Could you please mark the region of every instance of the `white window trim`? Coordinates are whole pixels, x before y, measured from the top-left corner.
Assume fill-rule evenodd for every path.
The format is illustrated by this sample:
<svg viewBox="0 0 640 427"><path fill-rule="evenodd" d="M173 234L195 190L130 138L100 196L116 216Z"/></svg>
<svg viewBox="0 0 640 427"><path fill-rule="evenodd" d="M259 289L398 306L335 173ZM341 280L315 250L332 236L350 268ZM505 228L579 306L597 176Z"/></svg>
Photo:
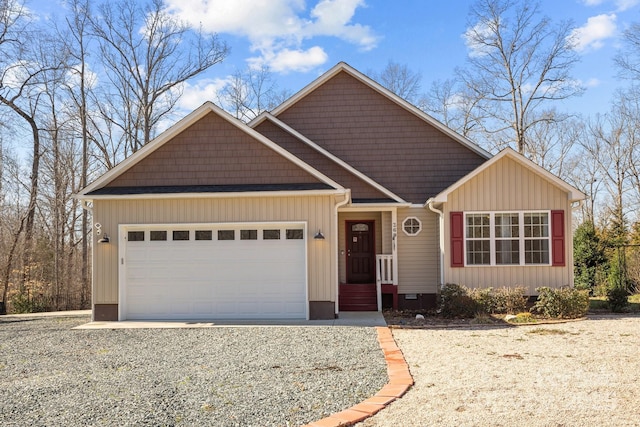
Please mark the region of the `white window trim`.
<svg viewBox="0 0 640 427"><path fill-rule="evenodd" d="M544 267L552 265L552 238L551 210L522 210L518 211L464 211L463 228L464 237L463 240L463 258L465 267L519 267L523 266L528 267ZM517 213L519 217L519 246L520 260L519 264L496 264L496 244L495 229L495 214L515 214ZM525 263L525 240L527 240L524 236L524 215L533 213L546 213L548 220L548 236L547 236L549 251L549 263L531 264ZM467 236L467 214L489 214L490 218L489 224L490 230L490 264L469 264L467 261L467 242L469 239ZM545 240L541 238L532 238L536 240ZM508 240L516 240L514 239L505 239Z"/></svg>
<svg viewBox="0 0 640 427"><path fill-rule="evenodd" d="M419 218L418 218L414 216L410 216L405 218L402 222L402 229L405 234L410 237L414 237L418 235L422 230L422 223ZM410 220L413 219L417 221L419 226L418 231L412 234L406 231L405 228L405 223L409 220Z"/></svg>

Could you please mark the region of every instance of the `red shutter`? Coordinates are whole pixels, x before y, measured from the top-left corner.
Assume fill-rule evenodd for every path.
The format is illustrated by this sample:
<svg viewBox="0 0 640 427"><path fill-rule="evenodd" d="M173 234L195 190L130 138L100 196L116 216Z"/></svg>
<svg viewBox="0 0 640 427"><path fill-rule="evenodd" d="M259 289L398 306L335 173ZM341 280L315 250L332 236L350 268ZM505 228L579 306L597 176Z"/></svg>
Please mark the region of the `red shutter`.
<svg viewBox="0 0 640 427"><path fill-rule="evenodd" d="M450 212L450 224L451 246L451 267L464 267L464 221L463 212Z"/></svg>
<svg viewBox="0 0 640 427"><path fill-rule="evenodd" d="M552 246L551 250L552 264L554 266L565 266L565 228L564 211L560 210L551 211L551 233L552 231L551 240Z"/></svg>

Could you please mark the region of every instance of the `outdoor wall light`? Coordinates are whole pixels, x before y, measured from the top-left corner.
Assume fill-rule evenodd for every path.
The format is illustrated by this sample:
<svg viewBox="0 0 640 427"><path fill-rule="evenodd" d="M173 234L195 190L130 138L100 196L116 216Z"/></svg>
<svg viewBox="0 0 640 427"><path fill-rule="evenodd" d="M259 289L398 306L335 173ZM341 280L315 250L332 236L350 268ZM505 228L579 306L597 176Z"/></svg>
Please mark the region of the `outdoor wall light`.
<svg viewBox="0 0 640 427"><path fill-rule="evenodd" d="M98 240L98 243L109 243L110 241L110 239L106 233L105 233L104 237Z"/></svg>
<svg viewBox="0 0 640 427"><path fill-rule="evenodd" d="M314 240L324 240L325 238L325 237L321 231L320 228L316 234L315 233Z"/></svg>

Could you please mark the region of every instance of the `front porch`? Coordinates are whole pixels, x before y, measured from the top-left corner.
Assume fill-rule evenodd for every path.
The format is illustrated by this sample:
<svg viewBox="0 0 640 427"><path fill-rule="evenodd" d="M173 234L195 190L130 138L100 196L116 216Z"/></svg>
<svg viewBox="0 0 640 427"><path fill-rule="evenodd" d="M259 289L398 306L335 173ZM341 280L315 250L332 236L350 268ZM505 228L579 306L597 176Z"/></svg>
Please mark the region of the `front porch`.
<svg viewBox="0 0 640 427"><path fill-rule="evenodd" d="M381 311L383 304L383 295L390 295L392 309L398 309L397 241L397 228L396 209L384 207L377 211L351 207L339 212L338 218L339 228L338 244L339 248L339 272L338 307L339 311Z"/></svg>

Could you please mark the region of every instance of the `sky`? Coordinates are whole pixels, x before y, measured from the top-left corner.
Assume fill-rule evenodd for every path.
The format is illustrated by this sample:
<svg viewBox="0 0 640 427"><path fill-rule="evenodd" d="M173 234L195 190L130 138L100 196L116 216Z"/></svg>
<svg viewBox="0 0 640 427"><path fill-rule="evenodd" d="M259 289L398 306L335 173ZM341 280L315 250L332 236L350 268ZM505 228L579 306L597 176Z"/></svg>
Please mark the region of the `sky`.
<svg viewBox="0 0 640 427"><path fill-rule="evenodd" d="M189 112L208 100L215 100L215 92L230 75L249 66L267 65L272 70L280 88L296 92L337 63L343 61L365 73L382 71L389 61L404 65L422 76L422 92L426 93L433 81L449 78L457 66L464 66L469 50L463 35L469 26L468 13L472 0L173 0L165 0L169 10L195 26L202 25L203 30L215 33L231 47L231 53L226 60L187 84L180 108ZM586 115L606 112L613 92L624 83L617 78L612 59L620 45L622 32L633 22L640 22L640 0L542 0L541 12L555 21L571 20L576 27L577 47L581 60L572 73L588 90L579 98L568 102L561 109ZM33 0L30 5L37 13L50 13L55 6L55 1Z"/></svg>

